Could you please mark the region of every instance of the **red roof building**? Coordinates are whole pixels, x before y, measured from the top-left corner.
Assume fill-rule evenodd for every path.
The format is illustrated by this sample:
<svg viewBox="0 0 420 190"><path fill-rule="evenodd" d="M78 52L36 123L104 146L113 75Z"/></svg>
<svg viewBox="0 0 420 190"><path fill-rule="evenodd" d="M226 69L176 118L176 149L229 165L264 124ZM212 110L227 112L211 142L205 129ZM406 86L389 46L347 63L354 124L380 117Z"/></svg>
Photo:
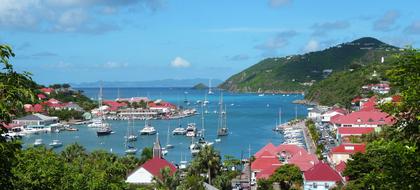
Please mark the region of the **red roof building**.
<svg viewBox="0 0 420 190"><path fill-rule="evenodd" d="M44 93L48 95L49 95L53 92L56 91L52 88L41 88L40 90Z"/></svg>
<svg viewBox="0 0 420 190"><path fill-rule="evenodd" d="M342 144L336 147L332 148L329 155L329 159L331 163L336 164L340 163L342 161L346 162L350 157L352 155L358 152L364 153L366 149L366 145L364 144L353 144L349 143L347 144Z"/></svg>
<svg viewBox="0 0 420 190"><path fill-rule="evenodd" d="M37 94L37 96L39 100L43 100L47 98L44 94Z"/></svg>
<svg viewBox="0 0 420 190"><path fill-rule="evenodd" d="M347 110L340 108L335 108L333 109L332 109L322 114L321 115L321 121L324 122L330 122L331 118L338 115L344 115L348 113Z"/></svg>
<svg viewBox="0 0 420 190"><path fill-rule="evenodd" d="M376 110L366 111L363 110L359 111L353 112L347 115L340 116L331 118L330 124L331 122L336 128L343 127L379 127L387 125L391 125L394 123L393 118L386 113Z"/></svg>
<svg viewBox="0 0 420 190"><path fill-rule="evenodd" d="M360 136L371 133L375 131L375 128L371 127L340 127L338 128L337 129L337 139L341 142L350 142L350 137Z"/></svg>
<svg viewBox="0 0 420 190"><path fill-rule="evenodd" d="M264 152L268 152L272 154L272 155L276 155L278 153L277 148L277 147L270 142L271 143L269 143L262 148L256 153L254 155L255 158L259 158Z"/></svg>
<svg viewBox="0 0 420 190"><path fill-rule="evenodd" d="M342 173L343 173L346 167L346 163L343 161L342 161L337 165L335 167L337 172L341 174Z"/></svg>
<svg viewBox="0 0 420 190"><path fill-rule="evenodd" d="M161 178L160 171L166 167L170 169L170 174L173 175L176 171L177 170L175 166L171 163L161 158L156 157L147 161L142 165L140 166L131 173L128 176L126 181L127 183L144 184L150 184L153 182L153 178Z"/></svg>
<svg viewBox="0 0 420 190"><path fill-rule="evenodd" d="M304 181L304 189L330 189L335 186L337 182L341 182L342 179L338 172L336 171L332 168L326 163L321 162L317 164L312 168L307 171L305 171L303 175Z"/></svg>

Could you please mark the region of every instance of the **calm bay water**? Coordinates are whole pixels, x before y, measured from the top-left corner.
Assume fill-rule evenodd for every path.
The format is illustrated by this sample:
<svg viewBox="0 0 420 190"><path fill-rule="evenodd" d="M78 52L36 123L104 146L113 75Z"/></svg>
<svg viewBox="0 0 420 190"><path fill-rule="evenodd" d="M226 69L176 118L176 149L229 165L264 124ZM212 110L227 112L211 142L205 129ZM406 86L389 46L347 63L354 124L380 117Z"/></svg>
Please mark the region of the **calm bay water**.
<svg viewBox="0 0 420 190"><path fill-rule="evenodd" d="M279 108L282 108L282 121L284 122L294 118L296 107L298 117L306 117L307 111L305 106L292 104L292 100L303 99L303 95L289 95L289 96L266 94L262 97L255 94L237 93L223 92L224 103L227 105L227 120L229 131L229 135L221 138L221 142L212 145L224 155L232 155L240 159L242 153L244 157L248 156L248 148L251 147L251 155L269 142L279 144L283 142L283 136L272 131L277 121ZM80 131L74 132L63 131L59 133L32 135L24 138L24 147L30 146L38 138L42 138L45 144L50 143L52 139L57 138L61 140L65 146L71 143L77 143L81 144L89 150L94 150L101 149L122 155L124 154L124 138L127 128L127 121L109 121L115 133L108 136L100 137L96 137L96 129L92 129L82 125L78 127ZM194 103L198 100L203 100L207 91L184 88L103 88L103 94L104 99L114 99L120 97L148 96L152 99L162 99L185 107L194 107L201 113L201 108ZM206 96L211 103L207 106L209 113L205 115L205 136L207 141L214 141L217 137L216 135L218 116L214 111L218 109L218 103L220 96L220 91L216 90L214 94ZM179 162L182 154L184 159L191 160L191 155L188 148L192 139L184 136L176 136L170 135L170 142L176 147L170 150L166 157L169 161ZM170 128L170 133L178 124L178 120L152 120L152 124L159 133L160 142L162 146L166 146L168 125ZM151 136L140 136L134 145L140 150L145 147L151 147L157 135ZM201 115L185 118L180 121L184 128L187 123L195 122L200 130L201 128ZM98 95L99 89L91 88L82 89L87 96L96 99ZM135 123L135 131L139 131L144 125L144 121L137 120ZM183 101L185 97L192 103L188 106ZM57 152L64 148L58 148ZM187 96L183 92L188 92Z"/></svg>

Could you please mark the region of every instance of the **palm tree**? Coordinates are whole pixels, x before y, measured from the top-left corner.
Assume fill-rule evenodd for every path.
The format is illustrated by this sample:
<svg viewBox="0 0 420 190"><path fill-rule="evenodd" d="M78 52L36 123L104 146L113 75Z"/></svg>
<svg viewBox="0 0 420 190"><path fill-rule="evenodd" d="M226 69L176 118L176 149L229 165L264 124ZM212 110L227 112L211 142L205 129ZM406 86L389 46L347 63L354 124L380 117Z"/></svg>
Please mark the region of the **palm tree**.
<svg viewBox="0 0 420 190"><path fill-rule="evenodd" d="M154 177L154 188L159 189L171 190L175 190L178 185L180 180L179 173L177 172L173 174L171 174L171 171L169 167L166 167L160 170L160 178L158 178Z"/></svg>
<svg viewBox="0 0 420 190"><path fill-rule="evenodd" d="M215 151L213 147L209 146L205 146L198 154L197 158L196 158L203 171L207 171L208 181L209 185L210 183L211 185L212 179L216 174L220 172L221 164L221 158L219 152Z"/></svg>
<svg viewBox="0 0 420 190"><path fill-rule="evenodd" d="M85 148L77 143L75 143L68 146L61 152L61 156L68 162L70 162L79 157L83 157L88 155L87 154Z"/></svg>

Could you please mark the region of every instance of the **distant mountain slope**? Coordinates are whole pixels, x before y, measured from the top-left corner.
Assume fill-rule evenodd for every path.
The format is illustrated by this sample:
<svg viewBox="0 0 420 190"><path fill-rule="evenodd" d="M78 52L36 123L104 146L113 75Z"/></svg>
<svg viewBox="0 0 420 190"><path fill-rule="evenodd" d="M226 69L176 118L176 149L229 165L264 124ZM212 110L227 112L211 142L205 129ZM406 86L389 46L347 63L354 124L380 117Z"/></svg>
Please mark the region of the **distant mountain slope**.
<svg viewBox="0 0 420 190"><path fill-rule="evenodd" d="M190 87L195 85L199 83L207 84L209 81L209 79L199 78L195 79L165 79L161 80L143 81L107 81L87 82L76 84L70 84L74 87L93 87L97 88L98 87L102 84L103 87ZM223 82L222 81L217 79L212 79L212 83L216 86Z"/></svg>
<svg viewBox="0 0 420 190"><path fill-rule="evenodd" d="M302 91L306 89L311 82L322 80L331 73L329 71L335 72L376 62L380 62L382 56L386 57L398 51L398 48L384 43L374 38L368 37L364 37L351 42L340 44L320 51L308 53L301 55L295 55L278 58L271 58L265 59L258 63L231 77L219 86L221 88L232 91L248 92L265 91L275 92L278 91Z"/></svg>

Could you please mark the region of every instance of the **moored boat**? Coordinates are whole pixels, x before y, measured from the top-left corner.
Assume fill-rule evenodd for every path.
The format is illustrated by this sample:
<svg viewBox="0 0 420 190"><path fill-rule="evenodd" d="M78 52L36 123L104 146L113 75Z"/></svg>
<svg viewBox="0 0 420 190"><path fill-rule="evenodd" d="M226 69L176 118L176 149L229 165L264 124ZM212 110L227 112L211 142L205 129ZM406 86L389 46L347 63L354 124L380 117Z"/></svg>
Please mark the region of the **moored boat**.
<svg viewBox="0 0 420 190"><path fill-rule="evenodd" d="M51 146L54 148L61 147L63 145L61 141L57 140L54 140L48 145Z"/></svg>
<svg viewBox="0 0 420 190"><path fill-rule="evenodd" d="M36 139L33 145L35 146L33 147L36 147L44 145L43 140L44 139Z"/></svg>

